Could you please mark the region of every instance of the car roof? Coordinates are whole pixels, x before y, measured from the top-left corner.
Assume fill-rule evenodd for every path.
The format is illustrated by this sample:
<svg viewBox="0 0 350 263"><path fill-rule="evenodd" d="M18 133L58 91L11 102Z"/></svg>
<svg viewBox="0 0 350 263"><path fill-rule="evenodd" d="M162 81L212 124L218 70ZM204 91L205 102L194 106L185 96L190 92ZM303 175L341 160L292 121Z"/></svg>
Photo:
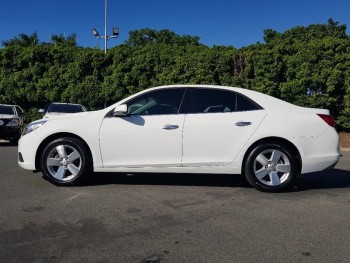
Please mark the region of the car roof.
<svg viewBox="0 0 350 263"><path fill-rule="evenodd" d="M0 106L10 106L11 107L16 106L20 107L18 105L6 104L0 104Z"/></svg>

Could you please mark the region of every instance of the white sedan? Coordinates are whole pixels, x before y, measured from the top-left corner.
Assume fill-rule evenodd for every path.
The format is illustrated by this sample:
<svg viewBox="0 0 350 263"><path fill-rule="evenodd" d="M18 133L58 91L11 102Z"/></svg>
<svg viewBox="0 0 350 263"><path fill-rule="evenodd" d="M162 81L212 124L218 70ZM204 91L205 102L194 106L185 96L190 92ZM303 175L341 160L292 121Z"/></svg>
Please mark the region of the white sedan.
<svg viewBox="0 0 350 263"><path fill-rule="evenodd" d="M328 110L299 107L267 95L245 89L219 86L197 85L175 85L152 88L135 94L103 110L71 114L35 121L27 126L19 142L18 163L22 168L41 172L52 182L58 185L72 185L80 182L92 172L108 172L195 173L244 174L251 185L262 191L279 191L291 186L294 178L298 175L322 170L333 167L339 161L339 137L334 127L335 123Z"/></svg>

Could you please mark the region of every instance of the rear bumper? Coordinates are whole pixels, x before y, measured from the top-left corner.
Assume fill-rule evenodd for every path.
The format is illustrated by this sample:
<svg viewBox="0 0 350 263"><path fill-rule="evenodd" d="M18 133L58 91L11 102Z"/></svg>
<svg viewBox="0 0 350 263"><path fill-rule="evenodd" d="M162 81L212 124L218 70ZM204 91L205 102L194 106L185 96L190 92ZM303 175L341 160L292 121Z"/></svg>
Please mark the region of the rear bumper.
<svg viewBox="0 0 350 263"><path fill-rule="evenodd" d="M308 158L303 164L302 174L303 173L307 173L321 171L334 168L335 166L338 162L340 158L340 154L332 156L327 156Z"/></svg>
<svg viewBox="0 0 350 263"><path fill-rule="evenodd" d="M334 169L334 168L337 164L339 160L337 161L328 167L323 170L329 170Z"/></svg>
<svg viewBox="0 0 350 263"><path fill-rule="evenodd" d="M301 173L307 173L316 172L332 168L336 165L340 158L339 137L337 133L334 128L329 128L323 133L319 136L311 137L305 137L293 138L293 142L299 150L302 160L302 169Z"/></svg>

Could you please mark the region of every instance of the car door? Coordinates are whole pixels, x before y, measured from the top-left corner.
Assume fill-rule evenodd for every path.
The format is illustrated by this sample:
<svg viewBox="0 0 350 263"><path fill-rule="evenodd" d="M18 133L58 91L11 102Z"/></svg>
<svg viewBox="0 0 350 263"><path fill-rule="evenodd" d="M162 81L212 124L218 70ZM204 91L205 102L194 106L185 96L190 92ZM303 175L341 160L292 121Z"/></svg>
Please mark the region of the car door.
<svg viewBox="0 0 350 263"><path fill-rule="evenodd" d="M249 99L235 92L227 90L218 89L191 88L186 93L187 106L183 137L183 151L182 166L200 166L225 165L231 163L266 115L265 111L258 105Z"/></svg>
<svg viewBox="0 0 350 263"><path fill-rule="evenodd" d="M110 114L105 117L100 128L100 145L104 168L118 167L136 167L177 166L181 166L182 148L182 134L185 115L179 113L179 111L185 90L185 88L164 89L154 90L143 94L126 102L128 109L128 115L123 117L114 117Z"/></svg>

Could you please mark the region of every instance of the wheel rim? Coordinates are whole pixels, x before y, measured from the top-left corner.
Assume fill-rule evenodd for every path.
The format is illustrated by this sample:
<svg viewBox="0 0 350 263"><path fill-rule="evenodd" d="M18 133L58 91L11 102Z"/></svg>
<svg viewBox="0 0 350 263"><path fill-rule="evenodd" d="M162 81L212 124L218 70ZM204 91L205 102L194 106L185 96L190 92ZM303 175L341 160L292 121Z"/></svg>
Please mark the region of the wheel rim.
<svg viewBox="0 0 350 263"><path fill-rule="evenodd" d="M291 166L289 158L282 152L278 150L274 149L270 149L264 151L257 155L254 162L254 173L256 177L259 181L265 185L272 186L277 186L282 184L287 181L290 176L291 170Z"/></svg>
<svg viewBox="0 0 350 263"><path fill-rule="evenodd" d="M46 165L47 169L51 176L60 181L68 181L73 179L78 176L82 166L82 158L80 154L77 149L71 146L67 145L58 145L50 151L47 157Z"/></svg>

